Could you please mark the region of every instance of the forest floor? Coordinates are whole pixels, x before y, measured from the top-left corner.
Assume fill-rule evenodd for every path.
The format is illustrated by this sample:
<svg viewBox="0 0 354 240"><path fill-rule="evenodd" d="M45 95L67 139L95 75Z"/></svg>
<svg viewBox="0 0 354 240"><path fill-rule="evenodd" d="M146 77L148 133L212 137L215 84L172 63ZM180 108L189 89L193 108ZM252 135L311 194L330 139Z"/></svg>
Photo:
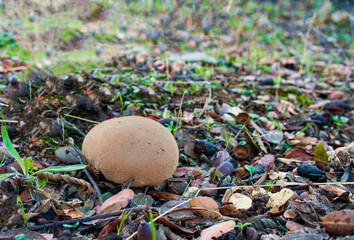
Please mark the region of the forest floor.
<svg viewBox="0 0 354 240"><path fill-rule="evenodd" d="M141 1L2 1L0 19L0 104L2 112L2 136L0 156L0 239L134 239L138 234L138 239L347 239L344 235L354 235L354 200L352 191L354 182L354 124L353 38L353 6L329 1L215 1ZM84 137L99 122L123 116L142 116L159 122L172 133L179 147L179 165L171 177L158 186L135 188L128 184L116 184L107 180L89 164L83 171L81 148ZM146 175L160 175L152 169L142 169ZM102 202L110 206L108 211L103 211ZM156 237L149 232L156 229Z"/></svg>

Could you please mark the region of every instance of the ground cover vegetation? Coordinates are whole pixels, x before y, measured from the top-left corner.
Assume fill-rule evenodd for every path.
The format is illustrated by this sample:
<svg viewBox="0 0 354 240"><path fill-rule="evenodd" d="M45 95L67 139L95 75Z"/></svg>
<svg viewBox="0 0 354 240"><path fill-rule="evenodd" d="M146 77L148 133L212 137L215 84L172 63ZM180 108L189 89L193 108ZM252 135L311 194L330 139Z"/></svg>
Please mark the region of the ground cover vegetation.
<svg viewBox="0 0 354 240"><path fill-rule="evenodd" d="M353 6L350 1L308 0L265 1L157 0L96 1L82 0L13 1L1 0L0 5L0 98L2 138L0 145L0 239L263 239L350 239L354 235L353 184L354 180L353 75ZM159 186L134 188L129 181L124 184L113 184L86 162L81 152L82 142L88 131L100 122L121 116L143 116L159 122L174 135L179 151L179 165L171 177ZM143 168L144 174L160 174Z"/></svg>

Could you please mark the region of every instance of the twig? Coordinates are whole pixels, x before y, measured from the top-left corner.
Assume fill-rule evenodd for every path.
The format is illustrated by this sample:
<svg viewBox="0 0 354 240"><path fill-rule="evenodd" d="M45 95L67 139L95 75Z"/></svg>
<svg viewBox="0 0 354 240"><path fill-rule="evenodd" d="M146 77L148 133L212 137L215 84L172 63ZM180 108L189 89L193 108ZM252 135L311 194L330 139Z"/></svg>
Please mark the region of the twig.
<svg viewBox="0 0 354 240"><path fill-rule="evenodd" d="M181 125L183 112L182 114L182 106L186 91L184 91L182 96L179 108L177 115L177 122L176 131L179 125L181 128Z"/></svg>
<svg viewBox="0 0 354 240"><path fill-rule="evenodd" d="M210 82L207 82L203 81L205 82L189 81L168 81L168 83L172 83L178 85L178 84L182 85L186 84L190 84L205 85L210 85ZM166 82L167 81L162 81L156 80L158 81L154 81L154 83L161 84L165 84Z"/></svg>
<svg viewBox="0 0 354 240"><path fill-rule="evenodd" d="M24 229L27 229L32 231L36 231L45 229L50 228L56 226L60 226L64 224L73 224L77 222L87 222L98 219L106 218L110 217L117 216L121 215L124 211L127 211L127 209L123 209L116 212L103 214L95 215L96 216L85 217L72 219L60 221L58 221L54 223L45 224L36 226L31 226ZM128 209L130 211L140 211L144 210L144 207L137 207Z"/></svg>
<svg viewBox="0 0 354 240"><path fill-rule="evenodd" d="M209 93L208 98L207 98L201 113L199 115L197 119L199 120L202 115L203 115L206 110L207 107L211 100L212 94L211 88L209 86Z"/></svg>
<svg viewBox="0 0 354 240"><path fill-rule="evenodd" d="M160 215L154 219L153 220L154 223L155 221L169 213L180 206L190 201L192 199L187 199L189 200L184 201L177 205L173 207L167 211ZM137 231L135 232L126 239L127 240L129 240L133 238L137 233Z"/></svg>
<svg viewBox="0 0 354 240"><path fill-rule="evenodd" d="M305 37L300 31L301 36L303 39L304 43L304 47L301 59L301 63L300 65L299 72L302 73L304 64L305 63L305 59L307 56L308 39L309 39L312 26L313 26L313 23L317 15L317 11L315 11L311 19L311 21L309 25Z"/></svg>
<svg viewBox="0 0 354 240"><path fill-rule="evenodd" d="M316 186L325 185L354 185L354 182L341 182L323 183L300 183L292 182L289 182L281 184L263 185L247 185L243 186L225 187L206 188L202 188L203 192L205 190L213 190L226 189L230 189L233 191L235 191L239 189L246 188L265 187L271 187L269 186L276 187L295 186L305 186L312 185ZM197 197L201 190L201 189L199 189L196 194L195 197Z"/></svg>
<svg viewBox="0 0 354 240"><path fill-rule="evenodd" d="M94 192L95 192L94 188L86 181L85 180L69 176L69 175L54 174L47 172L41 172L43 173L39 173L38 175L45 178L45 177L53 181L60 181L62 180L68 183L75 183L88 188L90 194Z"/></svg>
<svg viewBox="0 0 354 240"><path fill-rule="evenodd" d="M3 123L20 123L16 120L7 120L1 119L0 122Z"/></svg>
<svg viewBox="0 0 354 240"><path fill-rule="evenodd" d="M73 123L69 122L68 121L61 117L61 120L65 122L64 123L74 128L81 136L85 137L86 135L85 133L78 128Z"/></svg>
<svg viewBox="0 0 354 240"><path fill-rule="evenodd" d="M64 114L64 116L65 116L77 119L88 122L96 124L100 123L99 122L88 119L83 118L68 114Z"/></svg>
<svg viewBox="0 0 354 240"><path fill-rule="evenodd" d="M101 205L103 204L103 201L101 192L95 181L87 169L88 168L84 168L84 171L86 175L96 191L97 196ZM69 142L72 148L76 151L77 155L76 156L80 162L82 164L86 165L84 161L83 160L84 156L78 151L77 147Z"/></svg>
<svg viewBox="0 0 354 240"><path fill-rule="evenodd" d="M4 73L16 71L20 71L24 70L28 68L28 66L20 66L18 67L8 68L4 69L0 69L0 73Z"/></svg>

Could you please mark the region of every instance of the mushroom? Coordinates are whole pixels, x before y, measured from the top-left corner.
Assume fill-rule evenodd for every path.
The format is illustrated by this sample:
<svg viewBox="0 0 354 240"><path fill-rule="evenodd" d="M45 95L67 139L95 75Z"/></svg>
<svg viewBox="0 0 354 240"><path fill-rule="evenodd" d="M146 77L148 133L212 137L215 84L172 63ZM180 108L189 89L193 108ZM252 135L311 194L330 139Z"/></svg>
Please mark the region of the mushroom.
<svg viewBox="0 0 354 240"><path fill-rule="evenodd" d="M90 130L84 139L82 146L83 154L87 160L93 167L102 172L105 178L115 183L122 184L132 178L134 179L132 186L136 187L147 186L156 186L170 177L178 166L179 152L178 147L173 135L161 124L148 118L135 116L129 116L127 117L114 118L100 123Z"/></svg>

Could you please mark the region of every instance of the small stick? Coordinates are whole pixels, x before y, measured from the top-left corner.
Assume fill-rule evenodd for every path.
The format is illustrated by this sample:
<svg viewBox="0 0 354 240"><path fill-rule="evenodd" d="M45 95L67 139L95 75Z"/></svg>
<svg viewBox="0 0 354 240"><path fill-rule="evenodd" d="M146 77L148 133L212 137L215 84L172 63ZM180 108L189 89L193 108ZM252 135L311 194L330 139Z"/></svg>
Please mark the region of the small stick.
<svg viewBox="0 0 354 240"><path fill-rule="evenodd" d="M81 136L85 137L87 135L72 123L68 121L63 118L61 118L65 123L66 124L74 128Z"/></svg>
<svg viewBox="0 0 354 240"><path fill-rule="evenodd" d="M209 93L208 98L207 98L202 111L199 115L197 119L199 120L202 115L203 115L207 108L209 103L210 103L212 95L212 92L210 86L209 88Z"/></svg>
<svg viewBox="0 0 354 240"><path fill-rule="evenodd" d="M19 71L27 69L29 67L23 66L18 66L20 67L16 67L4 69L0 69L0 73L4 73L16 71Z"/></svg>
<svg viewBox="0 0 354 240"><path fill-rule="evenodd" d="M16 120L7 120L1 119L0 122L3 123L20 123Z"/></svg>
<svg viewBox="0 0 354 240"><path fill-rule="evenodd" d="M96 191L97 196L99 201L101 205L103 204L103 200L101 192L95 181L87 169L88 168L85 168L83 169L86 175ZM72 148L76 151L78 160L81 162L79 163L86 165L81 154L78 150L75 145L74 145L69 142Z"/></svg>
<svg viewBox="0 0 354 240"><path fill-rule="evenodd" d="M65 116L77 119L88 122L96 124L100 123L99 122L83 118L68 114L64 114L64 116Z"/></svg>
<svg viewBox="0 0 354 240"><path fill-rule="evenodd" d="M287 183L281 184L263 185L248 185L242 186L224 187L207 188L203 188L202 190L213 190L226 189L230 189L233 191L238 190L236 189L246 188L265 187L271 187L269 186L275 187L294 186L303 186L312 185L316 186L325 185L339 185L337 184L344 185L354 185L354 182L341 182L323 183L303 183L289 182ZM201 190L201 189L199 189L196 194L195 197L197 197Z"/></svg>
<svg viewBox="0 0 354 240"><path fill-rule="evenodd" d="M158 219L164 216L180 206L190 201L192 199L187 199L189 200L184 201L177 205L173 207L167 211L160 215L154 219L153 218L153 222L154 222ZM137 233L137 231L135 232L130 236L125 240L129 240L133 238Z"/></svg>
<svg viewBox="0 0 354 240"><path fill-rule="evenodd" d="M88 222L93 220L106 218L110 217L117 216L121 215L124 211L127 211L127 209L123 209L116 212L103 214L95 215L96 216L85 217L72 219L60 221L58 221L54 223L44 224L42 225L32 226L25 228L31 231L36 231L45 229L50 228L56 226L60 226L64 224L73 224L77 222ZM144 207L137 207L128 209L130 211L140 211L144 210Z"/></svg>
<svg viewBox="0 0 354 240"><path fill-rule="evenodd" d="M68 175L55 174L47 172L44 172L37 174L45 179L45 177L53 181L62 181L62 180L68 183L73 183L78 184L82 186L87 187L91 195L94 191L93 187L86 181L85 180L73 177L72 177Z"/></svg>

